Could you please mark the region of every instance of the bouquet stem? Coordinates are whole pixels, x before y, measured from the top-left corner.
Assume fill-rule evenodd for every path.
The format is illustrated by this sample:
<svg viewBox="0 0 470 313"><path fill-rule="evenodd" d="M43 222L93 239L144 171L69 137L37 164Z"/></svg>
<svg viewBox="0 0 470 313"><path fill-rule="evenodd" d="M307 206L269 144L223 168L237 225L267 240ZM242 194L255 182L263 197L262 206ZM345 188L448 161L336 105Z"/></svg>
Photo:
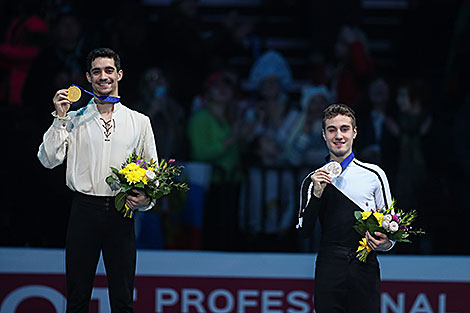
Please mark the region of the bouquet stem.
<svg viewBox="0 0 470 313"><path fill-rule="evenodd" d="M366 249L364 249L358 252L356 256L359 260L360 261L365 263L368 255L370 252Z"/></svg>
<svg viewBox="0 0 470 313"><path fill-rule="evenodd" d="M365 237L359 241L359 246L357 250L356 249L357 254L356 256L360 261L365 263L368 255L372 250L369 246Z"/></svg>
<svg viewBox="0 0 470 313"><path fill-rule="evenodd" d="M133 210L128 207L127 204L124 205L125 207L124 217L127 217L132 218L133 216Z"/></svg>

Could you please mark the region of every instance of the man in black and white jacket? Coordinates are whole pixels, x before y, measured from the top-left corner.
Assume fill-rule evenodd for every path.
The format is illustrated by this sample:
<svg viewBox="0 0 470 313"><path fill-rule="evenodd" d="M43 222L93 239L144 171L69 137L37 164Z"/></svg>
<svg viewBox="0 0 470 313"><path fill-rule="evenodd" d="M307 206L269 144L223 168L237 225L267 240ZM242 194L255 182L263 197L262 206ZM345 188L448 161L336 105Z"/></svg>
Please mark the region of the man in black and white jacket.
<svg viewBox="0 0 470 313"><path fill-rule="evenodd" d="M389 206L392 200L387 177L381 168L376 165L361 162L355 159L352 147L357 134L355 112L344 104L333 104L324 110L323 117L322 133L329 151L328 161L333 162L309 174L304 180L301 187L301 204L298 228L305 237L311 235L317 218L319 218L322 229L320 247L316 262L314 300L316 313L344 312L353 313L380 313L380 271L375 251L388 251L394 246L384 233L366 234L367 243L372 250L365 263L356 259L356 250L361 237L353 228L356 221L354 211L362 210L366 211ZM333 169L328 165L336 165L338 173L333 175Z"/></svg>

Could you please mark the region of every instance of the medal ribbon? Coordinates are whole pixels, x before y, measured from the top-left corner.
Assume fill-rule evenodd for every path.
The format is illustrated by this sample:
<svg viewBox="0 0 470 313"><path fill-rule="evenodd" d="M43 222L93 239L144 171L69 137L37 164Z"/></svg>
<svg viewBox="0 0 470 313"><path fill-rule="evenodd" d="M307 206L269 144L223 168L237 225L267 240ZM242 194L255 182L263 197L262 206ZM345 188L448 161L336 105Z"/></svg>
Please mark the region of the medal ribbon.
<svg viewBox="0 0 470 313"><path fill-rule="evenodd" d="M342 168L342 171L350 164L355 157L354 153L352 151L340 164ZM331 160L327 162L329 163L334 161L332 160Z"/></svg>
<svg viewBox="0 0 470 313"><path fill-rule="evenodd" d="M352 152L340 163L341 165L343 170L350 164L355 157L354 153Z"/></svg>
<svg viewBox="0 0 470 313"><path fill-rule="evenodd" d="M103 101L111 103L116 103L120 101L120 97L110 96L99 96L95 94L92 92L86 90L78 85L73 84L70 86L75 86L79 88L84 92L102 101Z"/></svg>

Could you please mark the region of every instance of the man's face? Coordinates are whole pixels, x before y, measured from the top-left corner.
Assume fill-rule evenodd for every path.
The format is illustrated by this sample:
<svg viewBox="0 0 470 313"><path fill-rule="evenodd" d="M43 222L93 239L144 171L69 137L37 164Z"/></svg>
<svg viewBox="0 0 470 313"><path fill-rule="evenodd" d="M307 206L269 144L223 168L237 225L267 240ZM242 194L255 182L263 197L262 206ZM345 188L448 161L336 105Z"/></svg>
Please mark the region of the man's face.
<svg viewBox="0 0 470 313"><path fill-rule="evenodd" d="M92 88L97 95L104 96L118 96L118 83L122 77L122 70L117 71L114 61L114 59L105 57L99 57L92 61L91 68L90 72L87 72L86 74L88 81L92 84Z"/></svg>
<svg viewBox="0 0 470 313"><path fill-rule="evenodd" d="M233 99L234 93L233 87L226 81L224 79L220 79L214 83L210 88L209 92L210 96L210 98L216 102L223 103L227 103Z"/></svg>
<svg viewBox="0 0 470 313"><path fill-rule="evenodd" d="M323 137L331 154L337 159L342 160L352 152L352 145L357 133L356 127L353 128L351 118L347 116L343 115L338 115L334 117L325 121L325 127L323 130Z"/></svg>

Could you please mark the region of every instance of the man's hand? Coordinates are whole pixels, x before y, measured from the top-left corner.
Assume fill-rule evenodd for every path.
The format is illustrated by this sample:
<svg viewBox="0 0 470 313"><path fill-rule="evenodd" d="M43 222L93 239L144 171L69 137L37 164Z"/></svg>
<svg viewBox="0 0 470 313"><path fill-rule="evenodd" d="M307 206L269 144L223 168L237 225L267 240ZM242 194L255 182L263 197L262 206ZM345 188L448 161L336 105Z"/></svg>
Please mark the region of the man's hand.
<svg viewBox="0 0 470 313"><path fill-rule="evenodd" d="M67 99L68 94L68 90L66 89L62 89L57 91L53 99L53 101L56 111L58 117L65 117L69 109L72 102Z"/></svg>
<svg viewBox="0 0 470 313"><path fill-rule="evenodd" d="M367 230L366 235L366 239L369 246L372 250L379 251L384 251L388 250L392 246L392 242L388 239L387 235L380 232L374 232L374 236L372 236Z"/></svg>
<svg viewBox="0 0 470 313"><path fill-rule="evenodd" d="M328 174L328 171L324 169L319 169L313 174L310 177L314 184L313 189L313 193L315 197L320 198L321 198L323 192L326 186L326 185L331 183L331 179Z"/></svg>
<svg viewBox="0 0 470 313"><path fill-rule="evenodd" d="M127 195L126 200L126 204L130 209L134 211L139 209L140 208L148 206L150 204L151 200L150 198L146 196L144 192L138 189L132 189L132 191L134 195L130 194Z"/></svg>

